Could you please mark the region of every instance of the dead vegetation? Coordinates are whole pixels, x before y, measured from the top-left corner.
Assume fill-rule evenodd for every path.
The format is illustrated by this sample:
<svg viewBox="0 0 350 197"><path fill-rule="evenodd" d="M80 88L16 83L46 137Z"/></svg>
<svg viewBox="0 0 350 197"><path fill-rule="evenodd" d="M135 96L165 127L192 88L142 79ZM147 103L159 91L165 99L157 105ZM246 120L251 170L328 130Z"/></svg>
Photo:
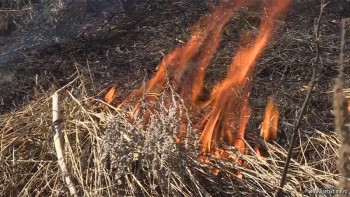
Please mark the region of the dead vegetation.
<svg viewBox="0 0 350 197"><path fill-rule="evenodd" d="M198 159L198 137L195 129L190 125L186 130L188 134L185 145L174 144L180 124L176 114L181 113L186 113L186 108L176 101L182 100L175 94L171 96L173 101L170 108L166 108L159 102L159 113L152 115L148 128L143 128L143 118L129 116L128 110L112 110L108 112L97 112L92 103L93 98L83 94L75 95L78 86L80 92L84 92L86 81L81 77L61 92L63 99L61 106L65 144L66 160L80 196L103 196L107 195L128 196L219 196L273 196L283 169L283 165L287 150L275 143L266 143L268 157L260 158L253 155L242 155L233 148L229 153L233 160L241 158L247 161L247 166L239 166L233 161L211 158L209 163L201 164ZM53 145L50 94L42 96L17 112L1 116L1 154L0 164L2 180L1 187L3 196L67 195L67 190L61 178ZM291 162L290 171L285 189L290 196L300 196L307 195L309 190L314 189L333 188L338 179L335 162L339 141L335 135L326 135L318 130L314 135L309 137L296 148ZM237 178L241 172L243 179Z"/></svg>

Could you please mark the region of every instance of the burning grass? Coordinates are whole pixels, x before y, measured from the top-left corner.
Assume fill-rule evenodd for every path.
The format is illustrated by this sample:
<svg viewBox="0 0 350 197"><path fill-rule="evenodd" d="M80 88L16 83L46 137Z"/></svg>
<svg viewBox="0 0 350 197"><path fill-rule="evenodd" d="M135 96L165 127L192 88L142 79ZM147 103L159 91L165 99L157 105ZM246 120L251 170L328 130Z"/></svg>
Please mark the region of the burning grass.
<svg viewBox="0 0 350 197"><path fill-rule="evenodd" d="M133 98L124 100L121 108L116 108L108 104L118 104L123 95L123 87L118 84L111 85L112 91L105 95L105 102L89 97L96 88L106 87L105 81L114 78L103 75L121 71L125 67L119 66L118 57L129 67L134 68L138 60L150 55L151 62L139 62L147 67L158 61L149 53L127 48L137 42L137 36L130 34L129 42L120 43L116 49L104 48L92 43L89 49L93 51L102 50L97 56L66 62L67 67L60 65L63 74L77 78L60 91L62 98L62 122L64 126L66 162L80 195L93 196L272 196L278 187L286 155L290 126L304 93L302 88L308 80L308 63L313 56L312 49L312 17L296 13L290 17L287 24L278 23L284 30L267 47L256 66L256 71L243 87L236 88L236 84L222 78L214 76L215 80L204 80L204 70L208 68L208 72L223 72L232 57L232 51L220 45L221 38L232 48L240 48L231 44L239 42L230 33L230 27L239 28L231 25L224 26L230 16L221 11L236 11L235 7L223 7L213 14L220 23L211 23L208 15L200 20L200 27L209 26L210 32L194 26L188 44L183 44L167 55L161 63L155 75L162 78L153 78L133 94ZM35 99L20 110L0 116L0 190L3 196L68 195L57 164L54 150L51 115L50 92L39 95L34 95ZM291 196L305 196L311 190L334 188L338 177L335 164L339 143L337 135L331 133L329 95L325 93L333 77L332 72L322 72L319 80L323 82L312 98L310 111L306 114L305 119L308 124L303 124L299 138L299 145L295 150L284 190ZM204 157L200 138L205 125L212 126L215 134L220 130L232 128L224 122L231 122L231 117L227 118L220 112L211 117L219 123L211 125L203 121L203 127L196 125L217 106L237 112L228 115L234 116L235 129L239 134L225 146L219 141L220 147ZM321 40L325 53L323 60L328 64L321 69L330 69L334 63L335 36L329 19L324 28L329 38ZM207 92L208 108L204 109L191 104L203 104L197 98L202 90L214 85L214 89L227 93L221 97ZM263 123L260 134L266 139L275 140L279 121L278 141L264 141L261 137L257 143L259 129L257 125ZM273 95L275 100L271 99L267 102L264 118L258 119L256 114L263 116L268 95ZM49 64L47 60L31 57L35 65L41 65L41 60ZM142 39L160 42L157 38L142 35ZM140 80L124 82L133 85L129 89L134 89L135 84L140 84ZM89 62L98 59L97 66L90 69ZM152 47L156 53L162 51L164 46ZM232 97L240 99L233 104L228 104ZM199 76L200 83L193 83L194 76ZM220 88L224 81L232 88ZM116 31L128 32L127 24L124 31L118 26ZM220 136L207 136L212 139L221 140ZM260 28L250 28L255 35ZM163 30L172 24L158 26ZM68 70L74 72L74 68L81 69L73 75ZM82 46L81 51L91 54L88 50ZM243 44L243 52L251 48ZM53 57L49 55L48 59L62 58L58 55ZM158 36L158 31L145 30L153 33ZM260 48L253 56L260 56ZM119 45L127 46L121 52ZM255 57L248 64L254 65ZM91 79L99 74L104 77ZM122 24L115 16L116 24ZM179 72L168 72L177 69L181 68ZM228 59L226 63L217 60ZM174 62L180 64L180 67L174 66ZM255 135L253 141L248 135ZM239 19L239 15L235 15L233 19ZM213 68L209 68L209 63L213 63ZM142 74L134 78L142 79ZM123 83L122 78L114 77ZM183 51L185 56L177 53ZM308 4L300 4L308 8ZM145 43L137 43L143 47ZM74 53L74 58L80 54ZM88 68L83 68L86 62ZM306 10L299 8L299 12Z"/></svg>
<svg viewBox="0 0 350 197"><path fill-rule="evenodd" d="M136 117L132 116L132 105L128 106L122 110L110 107L110 111L101 111L92 104L97 101L85 94L87 80L79 77L60 93L64 99L61 104L64 129L66 160L71 174L80 195L95 196L115 195L120 196L229 196L273 196L280 178L286 153L285 149L275 143L266 143L266 154L269 156L243 155L235 148L226 150L229 159L218 159L213 156L208 156L208 162L204 163L199 162L199 139L197 130L193 127L190 120L185 130L187 134L182 143L175 143L178 136L177 130L181 127L181 122L176 115L183 114L186 118L188 111L182 103L182 99L177 93L167 94L161 94L156 113L151 116L147 127L144 127L143 116ZM0 122L1 134L0 165L2 181L0 185L3 196L67 195L67 191L60 175L53 146L53 138L51 117L50 94L40 96L39 98L15 113L0 116ZM338 178L334 162L336 158L339 142L336 135L327 135L318 130L314 135L303 142L295 150L288 177L288 182L284 189L292 196L301 196L306 195L308 190L315 189L333 188ZM231 161L239 158L247 162L243 167ZM170 107L165 107L165 99L170 99ZM245 143L253 153L255 148Z"/></svg>

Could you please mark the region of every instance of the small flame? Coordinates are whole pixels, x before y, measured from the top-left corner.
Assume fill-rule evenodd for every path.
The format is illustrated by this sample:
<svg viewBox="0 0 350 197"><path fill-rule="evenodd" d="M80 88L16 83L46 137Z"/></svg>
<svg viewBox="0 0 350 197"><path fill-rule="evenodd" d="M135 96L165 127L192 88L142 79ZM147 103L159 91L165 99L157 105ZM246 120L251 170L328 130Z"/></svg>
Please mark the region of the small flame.
<svg viewBox="0 0 350 197"><path fill-rule="evenodd" d="M220 171L219 169L215 168L212 170L214 175L217 176L219 175Z"/></svg>
<svg viewBox="0 0 350 197"><path fill-rule="evenodd" d="M246 129L251 113L252 110L251 109L248 105L248 100L245 100L245 102L241 111L241 115L240 115L238 131L236 138L234 142L234 146L243 154L247 154L248 149L246 149L244 138L245 133Z"/></svg>
<svg viewBox="0 0 350 197"><path fill-rule="evenodd" d="M236 177L239 179L243 179L243 173L241 172L237 172Z"/></svg>
<svg viewBox="0 0 350 197"><path fill-rule="evenodd" d="M255 152L257 157L259 158L263 158L263 157L259 148L258 145L255 145Z"/></svg>
<svg viewBox="0 0 350 197"><path fill-rule="evenodd" d="M349 113L350 111L350 98L348 97L346 98L347 102L347 109Z"/></svg>
<svg viewBox="0 0 350 197"><path fill-rule="evenodd" d="M276 140L277 138L278 129L279 111L274 102L272 97L270 97L267 104L263 122L262 125L260 134L264 139L269 140Z"/></svg>
<svg viewBox="0 0 350 197"><path fill-rule="evenodd" d="M105 96L105 98L104 98L107 103L110 104L115 100L116 91L115 87L112 87L109 91Z"/></svg>
<svg viewBox="0 0 350 197"><path fill-rule="evenodd" d="M116 83L113 83L111 84L105 88L100 91L96 96L98 96L98 97L103 95L104 94L105 94L104 99L104 100L106 103L111 105L111 104L115 103L115 100L117 96L117 92L115 88ZM100 107L106 110L108 109L108 106L102 103L100 103Z"/></svg>

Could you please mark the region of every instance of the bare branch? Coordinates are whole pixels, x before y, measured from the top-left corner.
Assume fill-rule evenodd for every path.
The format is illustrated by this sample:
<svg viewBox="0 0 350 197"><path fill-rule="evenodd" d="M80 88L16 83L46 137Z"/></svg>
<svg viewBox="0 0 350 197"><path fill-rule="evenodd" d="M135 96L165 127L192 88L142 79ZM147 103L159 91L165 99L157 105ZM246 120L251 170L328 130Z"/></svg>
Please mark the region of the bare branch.
<svg viewBox="0 0 350 197"><path fill-rule="evenodd" d="M334 98L333 102L335 121L335 128L337 133L339 134L341 145L339 149L339 158L338 167L339 171L343 178L339 182L337 186L339 190L346 191L350 191L350 180L349 182L350 174L350 158L346 155L350 155L350 142L349 138L350 134L350 128L346 125L350 123L348 109L347 107L348 105L345 95L343 91L344 81L343 75L344 63L344 55L345 33L345 19L343 19L341 23L341 33L340 37L341 41L340 48L339 74L335 84L334 91ZM337 194L336 197L346 196L342 194Z"/></svg>
<svg viewBox="0 0 350 197"><path fill-rule="evenodd" d="M63 145L63 140L60 121L60 113L59 102L60 104L58 92L57 94L57 92L52 95L52 106L53 114L52 112L53 118L53 123L54 139L54 143L58 160L58 162L63 178L66 183L68 188L71 195L77 197L77 193L75 185L72 181L70 176L69 175L66 164L64 160Z"/></svg>
<svg viewBox="0 0 350 197"><path fill-rule="evenodd" d="M0 14L1 12L3 13L6 12L4 13L9 12L7 13L16 12L21 12L32 11L32 8L25 8L27 9L18 10L4 9L0 9Z"/></svg>
<svg viewBox="0 0 350 197"><path fill-rule="evenodd" d="M315 43L316 41L316 56L313 62L312 63L312 76L309 84L308 91L306 97L302 106L297 120L293 130L293 134L292 138L288 152L281 179L280 183L280 187L277 192L277 196L282 196L282 190L285 184L288 171L289 164L292 156L293 149L295 145L298 134L298 131L300 127L301 121L303 117L307 105L308 105L311 95L313 89L315 85L316 81L317 68L319 64L320 60L320 54L319 50L320 50L319 44L320 38L320 28L324 9L327 4L322 0L321 3L320 13L317 21L316 28Z"/></svg>

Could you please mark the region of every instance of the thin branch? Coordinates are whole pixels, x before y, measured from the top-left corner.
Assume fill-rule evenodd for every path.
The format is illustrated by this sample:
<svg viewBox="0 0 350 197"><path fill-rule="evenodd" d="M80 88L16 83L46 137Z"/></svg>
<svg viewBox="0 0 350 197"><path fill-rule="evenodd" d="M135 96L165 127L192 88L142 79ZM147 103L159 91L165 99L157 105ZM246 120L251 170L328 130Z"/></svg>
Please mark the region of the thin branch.
<svg viewBox="0 0 350 197"><path fill-rule="evenodd" d="M316 34L315 38L316 46L316 56L312 64L312 76L309 85L308 91L305 99L301 108L300 112L293 130L293 134L290 146L288 152L282 175L280 183L280 187L277 192L277 197L282 196L282 190L285 184L288 171L289 165L292 155L293 150L295 145L298 132L303 116L311 96L311 94L316 82L316 78L317 68L319 64L320 60L320 49L319 45L320 35L320 28L324 9L327 4L324 3L324 0L322 0L321 3L320 13L317 21L316 28Z"/></svg>
<svg viewBox="0 0 350 197"><path fill-rule="evenodd" d="M0 9L0 12L3 12L1 13L6 12L21 12L32 11L32 8L28 8L20 10L15 10L7 9L9 10L5 9Z"/></svg>
<svg viewBox="0 0 350 197"><path fill-rule="evenodd" d="M341 24L341 33L340 37L341 41L340 50L339 60L340 58L339 67L339 78L342 78L343 77L344 65L344 53L345 37L345 31L346 19L342 19Z"/></svg>
<svg viewBox="0 0 350 197"><path fill-rule="evenodd" d="M56 94L57 94L63 90L71 85L80 77L78 73L78 76L68 83L54 92L53 95L45 100L45 103L49 100ZM74 75L78 72L76 72L72 75Z"/></svg>
<svg viewBox="0 0 350 197"><path fill-rule="evenodd" d="M71 178L69 175L66 164L64 160L63 145L63 140L60 121L60 110L59 105L60 101L59 100L59 96L57 92L55 92L52 96L52 107L53 113L52 111L53 119L53 123L54 139L54 143L56 151L58 162L63 178L66 183L70 193L72 196L76 197L78 196L74 182L72 182Z"/></svg>
<svg viewBox="0 0 350 197"><path fill-rule="evenodd" d="M342 191L349 191L350 187L350 181L348 180L350 177L350 168L349 170L350 162L350 158L346 155L349 155L350 151L349 147L350 143L349 139L350 131L348 126L349 122L348 104L345 95L343 91L344 81L343 73L344 65L344 55L345 33L345 18L341 22L341 33L340 38L341 42L340 47L340 53L339 60L340 58L339 67L339 74L335 84L334 91L334 99L333 104L335 120L335 131L339 134L341 145L338 152L339 156L339 160L338 165L339 172L342 176L342 177L337 186L338 189ZM344 194L337 194L336 197L345 196Z"/></svg>

